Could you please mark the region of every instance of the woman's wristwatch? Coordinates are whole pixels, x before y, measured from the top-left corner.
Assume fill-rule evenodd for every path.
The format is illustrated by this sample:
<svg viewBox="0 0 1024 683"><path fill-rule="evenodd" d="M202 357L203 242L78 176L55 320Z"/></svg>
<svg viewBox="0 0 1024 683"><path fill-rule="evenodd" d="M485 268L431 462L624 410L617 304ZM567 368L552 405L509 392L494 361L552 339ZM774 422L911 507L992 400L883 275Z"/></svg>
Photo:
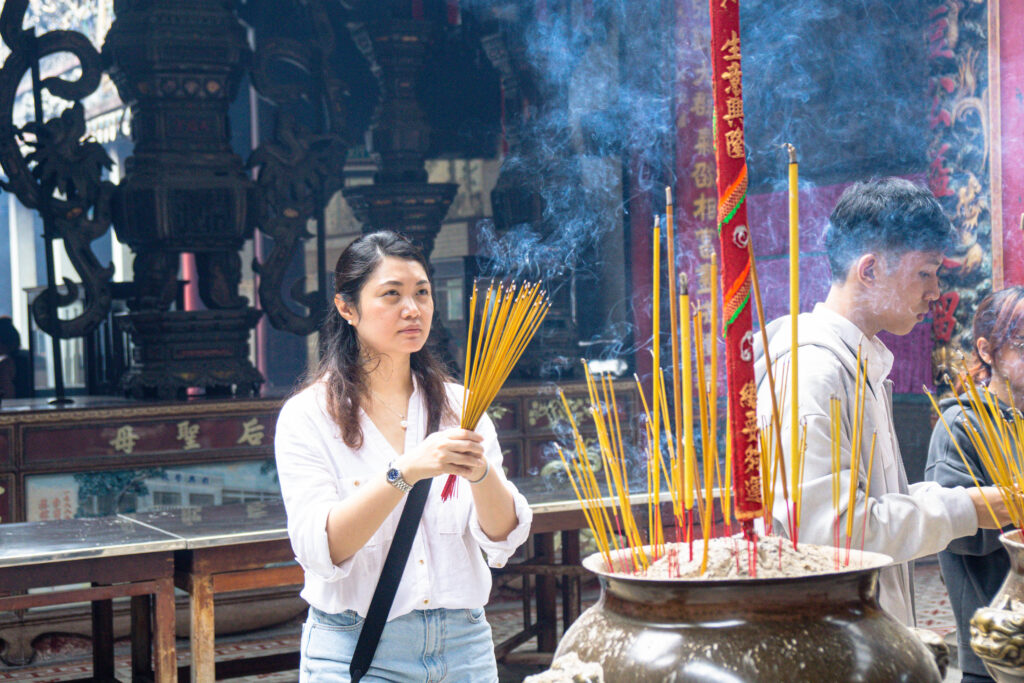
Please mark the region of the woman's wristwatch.
<svg viewBox="0 0 1024 683"><path fill-rule="evenodd" d="M388 482L404 494L410 492L413 487L404 479L400 470L395 466L393 461L387 465L386 477Z"/></svg>

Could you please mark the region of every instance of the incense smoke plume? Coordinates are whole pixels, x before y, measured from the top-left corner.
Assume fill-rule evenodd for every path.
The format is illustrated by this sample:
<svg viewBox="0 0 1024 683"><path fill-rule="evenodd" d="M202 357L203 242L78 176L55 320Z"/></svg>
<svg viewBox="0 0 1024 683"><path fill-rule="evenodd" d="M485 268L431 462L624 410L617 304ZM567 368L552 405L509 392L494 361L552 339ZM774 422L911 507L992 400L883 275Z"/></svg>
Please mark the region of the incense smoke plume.
<svg viewBox="0 0 1024 683"><path fill-rule="evenodd" d="M592 0L584 3L463 1L462 9L505 26L507 43L521 46L522 69L534 79L533 96L522 112L506 111L509 148L502 170L541 198L541 218L500 229L488 221L478 226L478 243L494 274L547 279L552 290L571 287L582 341L581 357L632 360L651 346L650 334L638 335L634 320L651 318L651 291L630 291L630 268L647 268L647 264L630 264L629 243L635 237L632 214L663 211L665 184L684 190L691 176L676 177L676 164L688 174L698 156L694 149L675 149L680 113L690 111L693 84L710 79L708 5L696 0ZM750 172L749 219L764 283L785 282L787 237L785 141L796 145L801 161L802 308L806 310L828 292L829 274L820 236L843 183L876 175L922 175L926 166L926 12L918 3L869 0L861 3L743 0L741 17L746 144ZM676 266L692 275L707 257L678 249ZM788 312L786 296L767 296L767 320ZM695 229L683 214L689 207L677 205L677 228ZM610 273L624 261L627 273Z"/></svg>
<svg viewBox="0 0 1024 683"><path fill-rule="evenodd" d="M690 0L594 0L576 5L542 1L527 4L467 0L462 9L505 26L510 44L520 43L522 59L535 81L536 98L521 112L507 112L511 149L503 164L542 198L542 218L501 231L488 222L479 226L479 242L495 273L534 278L574 268L582 338L598 340L603 357L628 357L651 343L635 337L632 310L650 311L650 292L623 292L621 302L601 298L606 260L616 256L628 239L631 215L640 200L661 212L665 184L682 187L675 177L677 111L686 111L690 102L676 100L677 83L689 84L709 76L707 3ZM921 174L926 166L926 12L917 3L871 0L860 3L745 0L741 7L746 138L751 181L750 220L758 256L785 252L785 205L769 196L785 190L786 165L782 142L795 143L801 159L803 250L821 254L820 234L838 193L806 193L806 189L873 176ZM807 290L812 301L827 292L828 269L811 269ZM678 253L678 267L693 271L701 259L697 254ZM569 276L555 278L551 287L573 286ZM603 320L589 319L590 310L610 311Z"/></svg>

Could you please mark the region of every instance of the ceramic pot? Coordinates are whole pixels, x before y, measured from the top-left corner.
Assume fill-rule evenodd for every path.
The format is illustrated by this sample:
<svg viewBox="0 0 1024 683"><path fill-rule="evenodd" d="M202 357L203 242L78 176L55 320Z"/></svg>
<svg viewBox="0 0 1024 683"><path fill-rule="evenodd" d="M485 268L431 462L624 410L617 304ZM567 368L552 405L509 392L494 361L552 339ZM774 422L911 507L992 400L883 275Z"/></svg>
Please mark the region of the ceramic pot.
<svg viewBox="0 0 1024 683"><path fill-rule="evenodd" d="M653 579L608 573L604 559L598 553L585 559L584 566L599 576L602 590L599 602L586 611L563 636L555 657L574 652L582 661L601 663L605 680L618 683L674 681L679 682L727 681L731 683L796 681L833 681L940 683L942 679L932 654L910 630L881 609L878 602L878 573L892 558L867 552L859 562L856 553L849 570L797 577L723 580Z"/></svg>
<svg viewBox="0 0 1024 683"><path fill-rule="evenodd" d="M1009 554L1011 565L1006 579L988 607L977 610L971 620L971 648L981 658L992 677L999 683L1013 683L1024 682L1024 539L1018 529L1002 534L1000 539Z"/></svg>

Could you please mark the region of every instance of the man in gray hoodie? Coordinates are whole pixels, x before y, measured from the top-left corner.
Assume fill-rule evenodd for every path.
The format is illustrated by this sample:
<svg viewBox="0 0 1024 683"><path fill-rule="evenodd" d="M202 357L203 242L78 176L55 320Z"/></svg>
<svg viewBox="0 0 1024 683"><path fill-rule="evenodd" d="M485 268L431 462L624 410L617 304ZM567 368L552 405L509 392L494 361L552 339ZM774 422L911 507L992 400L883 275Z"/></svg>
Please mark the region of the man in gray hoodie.
<svg viewBox="0 0 1024 683"><path fill-rule="evenodd" d="M940 293L937 272L954 233L935 197L926 189L898 177L853 184L842 195L830 217L824 238L833 279L826 300L798 317L797 345L793 343L789 316L771 322L766 329L776 388L789 383L781 380L795 345L798 355L798 414L807 427L799 541L834 546L836 517L833 502L830 397L841 399L840 544L844 544L850 476L857 476L852 547L889 555L898 563L880 572L880 605L905 624L914 625L912 573L909 561L944 549L951 540L997 526L985 506L986 497L1004 524L1008 519L996 488L944 488L932 482L908 485L893 424L891 371L893 355L876 336L881 330L904 336L923 319ZM850 473L858 349L866 371L862 438L858 472ZM759 419L771 419L772 399L766 376L766 359L758 333L754 333ZM787 473L793 471L790 444L791 415L788 390L777 399ZM776 532L786 533L790 513L781 494L772 510ZM877 435L869 501L864 502L872 434Z"/></svg>

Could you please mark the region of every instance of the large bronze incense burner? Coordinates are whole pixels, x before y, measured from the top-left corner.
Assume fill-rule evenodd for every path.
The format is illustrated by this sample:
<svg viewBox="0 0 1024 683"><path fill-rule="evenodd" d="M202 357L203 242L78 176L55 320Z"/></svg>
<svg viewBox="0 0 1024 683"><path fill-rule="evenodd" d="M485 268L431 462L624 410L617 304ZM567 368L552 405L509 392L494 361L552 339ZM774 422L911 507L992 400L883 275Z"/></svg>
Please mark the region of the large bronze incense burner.
<svg viewBox="0 0 1024 683"><path fill-rule="evenodd" d="M674 681L787 682L805 681L926 682L943 680L932 654L915 634L881 609L878 602L878 573L891 559L874 553L864 553L863 562L852 561L850 569L831 573L781 578L718 580L651 579L607 572L605 560L599 553L584 559L584 566L601 578L601 598L566 631L555 657L575 653L582 661L600 663L605 680L618 683Z"/></svg>
<svg viewBox="0 0 1024 683"><path fill-rule="evenodd" d="M1011 563L1010 570L1003 584L992 600L989 607L977 610L971 621L971 647L982 660L992 677L1000 683L1019 683L1024 681L1024 536L1019 529L1002 534L1000 539L1009 554Z"/></svg>

